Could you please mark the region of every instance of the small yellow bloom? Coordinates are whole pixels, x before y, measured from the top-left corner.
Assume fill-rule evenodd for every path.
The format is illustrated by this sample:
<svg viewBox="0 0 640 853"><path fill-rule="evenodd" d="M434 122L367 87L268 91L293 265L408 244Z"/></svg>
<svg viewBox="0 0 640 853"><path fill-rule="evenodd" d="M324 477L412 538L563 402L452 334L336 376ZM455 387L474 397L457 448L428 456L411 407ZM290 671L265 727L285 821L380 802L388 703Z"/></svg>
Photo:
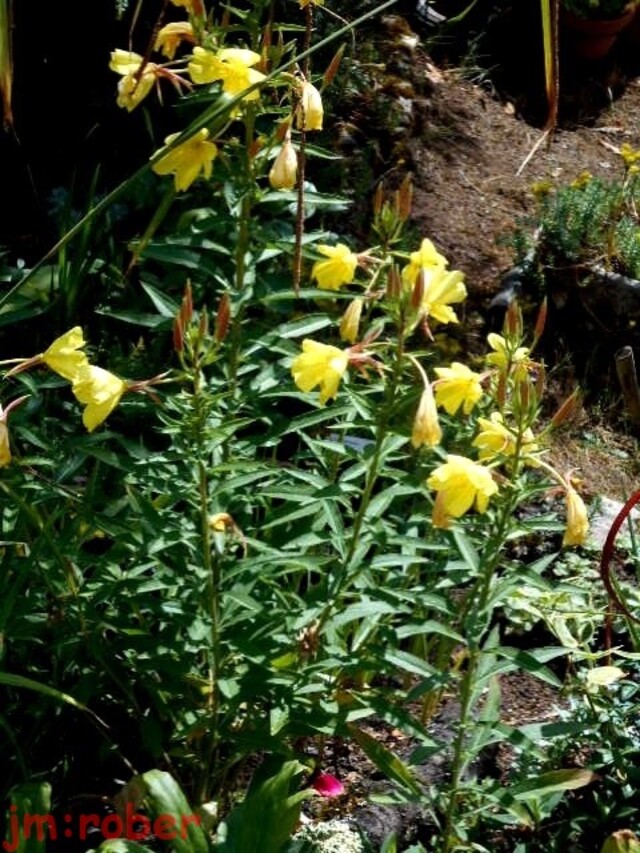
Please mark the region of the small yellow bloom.
<svg viewBox="0 0 640 853"><path fill-rule="evenodd" d="M80 351L85 345L81 327L75 327L55 340L41 356L40 360L46 364L49 368L71 382L75 381L79 373L88 363L85 353Z"/></svg>
<svg viewBox="0 0 640 853"><path fill-rule="evenodd" d="M306 338L301 346L303 351L292 363L291 370L295 383L300 390L307 392L313 390L316 386L320 386L320 403L324 404L327 400L336 397L340 381L348 366L348 357L347 353L333 346L320 343Z"/></svg>
<svg viewBox="0 0 640 853"><path fill-rule="evenodd" d="M583 170L570 184L570 187L574 189L582 189L586 187L591 181L593 179L593 175L587 170Z"/></svg>
<svg viewBox="0 0 640 853"><path fill-rule="evenodd" d="M458 318L450 304L463 301L467 294L463 273L459 271L440 271L432 274L425 279L425 289L422 304L424 316L431 317L442 323L458 323Z"/></svg>
<svg viewBox="0 0 640 853"><path fill-rule="evenodd" d="M134 74L138 70L143 60L142 56L134 52L120 49L115 49L111 54L109 69L123 76Z"/></svg>
<svg viewBox="0 0 640 853"><path fill-rule="evenodd" d="M171 61L174 57L177 49L184 41L193 43L194 39L193 26L188 22L182 21L169 23L161 28L157 35L154 49L161 52Z"/></svg>
<svg viewBox="0 0 640 853"><path fill-rule="evenodd" d="M232 517L228 513L220 512L221 513L216 513L210 516L208 522L209 528L215 532L225 532L228 527L232 527L234 524Z"/></svg>
<svg viewBox="0 0 640 853"><path fill-rule="evenodd" d="M11 455L7 419L7 414L0 404L0 467L4 467L10 464L12 456Z"/></svg>
<svg viewBox="0 0 640 853"><path fill-rule="evenodd" d="M269 182L272 188L279 190L290 190L294 188L296 184L297 174L297 153L289 138L285 139L269 173Z"/></svg>
<svg viewBox="0 0 640 853"><path fill-rule="evenodd" d="M358 263L358 257L344 244L337 244L336 246L322 245L317 246L318 252L325 256L328 260L317 261L314 265L312 271L312 278L316 280L320 289L338 290L342 285L352 283Z"/></svg>
<svg viewBox="0 0 640 853"><path fill-rule="evenodd" d="M209 141L209 131L204 128L169 152L152 165L152 169L159 175L174 174L175 191L183 191L189 188L202 171L204 178L210 178L212 171L212 163L217 154L217 148L215 144ZM169 145L179 134L173 134L165 139L165 144Z"/></svg>
<svg viewBox="0 0 640 853"><path fill-rule="evenodd" d="M73 384L72 390L78 401L86 407L83 413L83 424L90 433L104 421L118 404L123 394L127 389L127 383L113 374L95 365L87 365L80 372Z"/></svg>
<svg viewBox="0 0 640 853"><path fill-rule="evenodd" d="M465 414L469 414L482 395L481 377L464 364L454 361L449 368L434 368L439 380L435 383L435 393L437 405L442 407L449 415L453 415L462 407Z"/></svg>
<svg viewBox="0 0 640 853"><path fill-rule="evenodd" d="M313 6L320 6L324 5L324 0L299 0L300 4L300 8L303 9L310 5Z"/></svg>
<svg viewBox="0 0 640 853"><path fill-rule="evenodd" d="M498 412L493 412L488 419L479 417L478 421L481 431L473 442L473 446L479 448L479 458L484 461L493 459L502 456L513 456L516 450L517 442L517 434L508 428L504 423L502 415ZM534 453L539 449L531 429L526 429L522 436L520 446L520 454L524 456Z"/></svg>
<svg viewBox="0 0 640 853"><path fill-rule="evenodd" d="M465 457L449 454L446 461L435 469L427 481L428 487L438 492L433 513L433 525L444 529L449 526L451 518L458 518L467 512L474 504L478 512L482 513L486 511L490 497L498 491L498 486L493 480L490 471L484 466Z"/></svg>
<svg viewBox="0 0 640 853"><path fill-rule="evenodd" d="M628 143L623 143L620 148L620 154L626 166L628 167L640 161L640 149L636 150Z"/></svg>
<svg viewBox="0 0 640 853"><path fill-rule="evenodd" d="M566 501L567 523L563 541L563 546L583 545L587 538L589 527L587 512L584 502L581 497L571 485L568 485L566 493Z"/></svg>
<svg viewBox="0 0 640 853"><path fill-rule="evenodd" d="M118 83L118 87L117 105L122 108L126 109L130 112L138 106L149 94L156 80L156 75L155 71L156 67L153 63L148 63L145 68L141 77L139 78L133 73L124 76Z"/></svg>
<svg viewBox="0 0 640 853"><path fill-rule="evenodd" d="M519 379L524 379L533 363L529 357L530 351L529 347L519 347L510 354L509 348L507 342L503 336L496 333L490 333L487 337L487 341L494 352L487 355L486 359L487 363L501 370L505 370L510 363L514 372L514 376Z"/></svg>
<svg viewBox="0 0 640 853"><path fill-rule="evenodd" d="M321 130L323 126L323 105L321 95L317 88L306 80L302 85L300 96L300 102L297 114L297 125L298 129L308 131Z"/></svg>
<svg viewBox="0 0 640 853"><path fill-rule="evenodd" d="M430 273L443 271L447 268L448 264L447 258L438 252L430 239L423 239L420 249L416 252L411 253L410 258L410 263L402 269L402 277L404 282L409 288L413 288L416 282L418 276L422 271L428 280Z"/></svg>
<svg viewBox="0 0 640 853"><path fill-rule="evenodd" d="M341 340L354 344L358 337L360 320L363 304L362 298L355 298L349 305L345 311L341 320L339 328Z"/></svg>
<svg viewBox="0 0 640 853"><path fill-rule="evenodd" d="M223 91L232 96L239 94L250 86L265 79L265 75L253 68L261 59L260 55L248 49L234 48L225 48L215 54L198 46L194 48L192 59L188 66L189 73L194 83L203 84L214 82L220 80L223 86ZM260 95L259 90L254 90L246 96L245 100L257 100Z"/></svg>
<svg viewBox="0 0 640 853"><path fill-rule="evenodd" d="M412 446L417 449L422 446L433 447L437 446L440 442L442 437L442 431L438 420L438 416L433 391L430 384L427 383L422 393L416 415L414 420L411 439Z"/></svg>

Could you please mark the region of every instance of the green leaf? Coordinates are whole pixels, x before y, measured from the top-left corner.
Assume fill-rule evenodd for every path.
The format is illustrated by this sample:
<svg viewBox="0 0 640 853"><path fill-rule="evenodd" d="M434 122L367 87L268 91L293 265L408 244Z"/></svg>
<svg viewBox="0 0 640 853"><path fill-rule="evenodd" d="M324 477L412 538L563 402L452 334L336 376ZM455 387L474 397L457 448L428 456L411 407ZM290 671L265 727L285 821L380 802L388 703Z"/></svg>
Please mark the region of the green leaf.
<svg viewBox="0 0 640 853"><path fill-rule="evenodd" d="M419 797L424 793L419 783L407 765L393 753L381 744L377 739L349 723L348 728L351 735L367 756L384 774L414 795Z"/></svg>
<svg viewBox="0 0 640 853"><path fill-rule="evenodd" d="M141 282L142 287L149 297L158 311L163 317L173 319L177 313L180 307L176 302L147 282Z"/></svg>
<svg viewBox="0 0 640 853"><path fill-rule="evenodd" d="M267 756L255 772L244 801L232 811L224 825L220 827L218 833L224 839L213 848L221 853L247 853L254 850L263 853L279 853L299 822L301 802L315 793L310 789L298 790L298 778L307 768L297 760L286 760L280 756Z"/></svg>
<svg viewBox="0 0 640 853"><path fill-rule="evenodd" d="M474 573L477 572L480 560L479 556L468 536L460 528L453 528L453 537L457 548L461 556L465 562Z"/></svg>
<svg viewBox="0 0 640 853"><path fill-rule="evenodd" d="M586 768L577 768L575 769L561 769L545 773L514 786L510 790L511 795L517 800L522 801L535 797L540 797L551 793L577 789L585 786L598 779L598 775Z"/></svg>
<svg viewBox="0 0 640 853"><path fill-rule="evenodd" d="M71 696L58 690L28 678L4 672L0 672L0 684L31 690L37 692L73 706L81 710L87 710L85 707Z"/></svg>
<svg viewBox="0 0 640 853"><path fill-rule="evenodd" d="M175 836L172 840L172 850L176 853L210 853L211 847L206 835L195 818L194 812L178 784L168 772L152 770L134 778L130 785L133 791L138 790L142 793L154 818L173 818L177 829Z"/></svg>
<svg viewBox="0 0 640 853"><path fill-rule="evenodd" d="M40 783L25 783L12 789L10 793L10 805L16 810L7 817L7 826L6 843L2 845L4 849L14 851L18 853L44 853L49 829L55 829L54 819L51 815L51 786L45 782Z"/></svg>

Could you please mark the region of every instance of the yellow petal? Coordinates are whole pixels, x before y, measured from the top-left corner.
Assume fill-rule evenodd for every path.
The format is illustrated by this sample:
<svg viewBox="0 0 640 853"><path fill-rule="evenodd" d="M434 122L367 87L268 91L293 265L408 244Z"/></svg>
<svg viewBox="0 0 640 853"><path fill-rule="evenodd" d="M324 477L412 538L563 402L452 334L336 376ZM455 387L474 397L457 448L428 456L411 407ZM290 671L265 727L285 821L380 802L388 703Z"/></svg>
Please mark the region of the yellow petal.
<svg viewBox="0 0 640 853"><path fill-rule="evenodd" d="M127 383L113 374L95 365L88 365L80 373L72 388L74 394L80 403L86 406L83 416L83 423L90 433L103 422L118 404L122 395L127 390Z"/></svg>
<svg viewBox="0 0 640 853"><path fill-rule="evenodd" d="M88 364L86 355L80 351L85 345L81 327L75 327L55 340L41 356L42 360L49 368L69 381L74 382L82 368Z"/></svg>

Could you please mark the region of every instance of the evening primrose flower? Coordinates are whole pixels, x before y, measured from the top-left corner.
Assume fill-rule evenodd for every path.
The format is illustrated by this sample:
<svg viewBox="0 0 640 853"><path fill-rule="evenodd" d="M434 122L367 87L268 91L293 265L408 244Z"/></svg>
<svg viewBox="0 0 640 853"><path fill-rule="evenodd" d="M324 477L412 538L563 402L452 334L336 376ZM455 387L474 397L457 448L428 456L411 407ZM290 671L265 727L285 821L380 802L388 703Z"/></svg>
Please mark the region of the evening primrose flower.
<svg viewBox="0 0 640 853"><path fill-rule="evenodd" d="M304 81L300 91L300 103L297 112L297 125L298 129L308 131L321 130L323 126L323 105L321 95L318 89L308 81Z"/></svg>
<svg viewBox="0 0 640 853"><path fill-rule="evenodd" d="M86 407L83 413L83 424L90 433L105 420L118 404L123 394L128 389L128 383L106 370L94 365L87 365L81 370L73 383L72 390L78 401Z"/></svg>
<svg viewBox="0 0 640 853"><path fill-rule="evenodd" d="M422 446L435 447L441 442L442 432L438 419L436 405L431 385L427 382L422 393L412 429L411 444L416 449Z"/></svg>
<svg viewBox="0 0 640 853"><path fill-rule="evenodd" d="M566 507L567 519L566 528L563 540L563 546L583 545L587 538L589 527L587 512L584 502L581 497L573 487L569 484L566 490Z"/></svg>
<svg viewBox="0 0 640 853"><path fill-rule="evenodd" d="M269 182L272 188L279 190L291 190L296 186L298 160L296 151L291 142L290 137L286 137L269 173Z"/></svg>
<svg viewBox="0 0 640 853"><path fill-rule="evenodd" d="M327 260L317 261L314 265L312 271L312 278L316 280L320 289L338 290L342 285L352 283L358 262L358 257L344 244L339 243L335 246L323 245L318 245L317 249L319 253L325 256Z"/></svg>
<svg viewBox="0 0 640 853"><path fill-rule="evenodd" d="M183 21L168 23L160 29L157 35L154 47L155 50L160 51L171 61L174 57L177 49L184 41L194 43L194 34L192 25L189 22Z"/></svg>
<svg viewBox="0 0 640 853"><path fill-rule="evenodd" d="M291 367L292 376L297 387L304 392L309 392L320 385L320 401L322 405L329 399L334 398L337 394L340 381L348 366L348 353L333 346L317 342L311 339L305 339L302 344L302 353L295 358Z"/></svg>
<svg viewBox="0 0 640 853"><path fill-rule="evenodd" d="M188 67L189 73L194 83L205 84L221 80L224 93L234 96L240 93L252 85L265 79L265 75L253 68L261 60L261 56L257 53L248 49L236 48L226 48L221 50L216 54L197 46L193 49L193 55ZM257 100L261 94L257 89L247 94L245 100Z"/></svg>
<svg viewBox="0 0 640 853"><path fill-rule="evenodd" d="M117 102L118 106L125 108L130 112L149 94L157 78L158 67L153 63L146 63L141 75L138 73L143 62L143 57L134 52L117 49L111 52L109 68L123 77L118 84L118 93Z"/></svg>
<svg viewBox="0 0 640 853"><path fill-rule="evenodd" d="M448 265L447 259L441 254L437 250L431 240L425 238L422 242L420 249L416 252L411 253L409 264L402 269L402 279L409 288L415 285L418 276L422 271L426 276L435 271L442 271L446 269Z"/></svg>
<svg viewBox="0 0 640 853"><path fill-rule="evenodd" d="M309 6L320 6L324 5L324 0L299 0L300 8L303 9Z"/></svg>
<svg viewBox="0 0 640 853"><path fill-rule="evenodd" d="M464 414L468 415L482 396L481 376L466 365L459 362L452 362L451 367L434 368L439 380L435 384L435 397L437 405L445 409L448 414L453 416L462 406Z"/></svg>
<svg viewBox="0 0 640 853"><path fill-rule="evenodd" d="M506 340L503 336L496 333L491 333L487 336L487 340L490 346L494 351L486 356L487 363L501 370L505 370L509 364L513 367L515 378L525 378L532 363L529 357L530 353L530 348L522 346L517 348L510 355L508 345Z"/></svg>
<svg viewBox="0 0 640 853"><path fill-rule="evenodd" d="M209 131L205 128L201 128L196 134L174 148L152 165L153 171L160 175L174 174L175 191L183 191L189 188L202 171L204 178L210 178L212 171L212 163L217 154L217 146L209 140ZM169 145L179 134L172 134L165 139L165 144Z"/></svg>
<svg viewBox="0 0 640 853"><path fill-rule="evenodd" d="M436 468L427 480L427 486L437 492L432 519L434 526L440 528L449 528L451 518L457 518L465 514L474 504L477 511L482 513L486 511L490 497L498 491L498 486L494 481L488 468L465 457L448 453L447 461Z"/></svg>
<svg viewBox="0 0 640 853"><path fill-rule="evenodd" d="M517 435L504 424L502 413L492 412L490 419L478 418L478 425L482 429L472 444L479 449L479 460L489 460L502 456L514 456L517 445ZM530 429L526 429L521 437L520 446L520 453L523 457L536 452L539 448L535 441L534 435Z"/></svg>
<svg viewBox="0 0 640 853"><path fill-rule="evenodd" d="M80 372L88 363L85 353L80 351L85 345L82 329L79 327L75 327L58 338L38 357L39 361L44 362L49 368L69 381L74 382Z"/></svg>

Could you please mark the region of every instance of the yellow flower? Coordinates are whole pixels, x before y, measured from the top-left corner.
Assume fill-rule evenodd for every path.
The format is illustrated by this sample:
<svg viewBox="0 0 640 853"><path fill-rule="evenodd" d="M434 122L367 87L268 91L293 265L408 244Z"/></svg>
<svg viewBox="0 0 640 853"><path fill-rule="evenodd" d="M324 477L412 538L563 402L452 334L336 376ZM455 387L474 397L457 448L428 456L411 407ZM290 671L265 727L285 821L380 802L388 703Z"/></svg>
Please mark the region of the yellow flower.
<svg viewBox="0 0 640 853"><path fill-rule="evenodd" d="M300 4L300 8L303 9L310 5L313 6L320 6L324 5L324 0L299 0Z"/></svg>
<svg viewBox="0 0 640 853"><path fill-rule="evenodd" d="M349 305L345 311L341 319L339 328L341 340L354 344L357 339L358 335L363 302L362 298L355 298Z"/></svg>
<svg viewBox="0 0 640 853"><path fill-rule="evenodd" d="M357 256L344 244L337 244L336 246L322 245L317 246L319 253L325 256L328 260L318 261L314 264L312 271L312 278L317 280L319 289L338 290L342 285L352 283L358 262Z"/></svg>
<svg viewBox="0 0 640 853"><path fill-rule="evenodd" d="M144 100L152 89L156 79L156 75L155 71L156 67L153 63L148 63L145 67L142 76L138 79L136 75L132 73L125 76L118 82L118 87L117 105L122 108L126 109L130 112Z"/></svg>
<svg viewBox="0 0 640 853"><path fill-rule="evenodd" d="M88 363L86 355L80 351L85 345L81 327L75 327L55 340L40 357L40 361L44 362L49 368L71 382L75 381L79 373Z"/></svg>
<svg viewBox="0 0 640 853"><path fill-rule="evenodd" d="M587 685L594 687L599 687L603 686L607 687L626 677L625 671L618 667L609 665L607 666L599 666L589 670L586 677Z"/></svg>
<svg viewBox="0 0 640 853"><path fill-rule="evenodd" d="M321 95L317 88L306 80L302 85L300 96L300 104L297 113L297 125L298 129L308 131L317 130L321 130L323 126L323 105Z"/></svg>
<svg viewBox="0 0 640 853"><path fill-rule="evenodd" d="M487 336L487 340L494 352L487 355L486 359L487 363L492 365L501 370L505 370L510 363L517 378L523 378L527 375L528 369L532 364L530 357L529 359L530 349L527 347L519 347L510 355L507 342L503 336L496 333L491 333Z"/></svg>
<svg viewBox="0 0 640 853"><path fill-rule="evenodd" d="M265 75L251 67L260 61L260 55L248 49L234 48L221 49L216 55L200 47L195 47L192 59L188 66L189 73L194 83L205 84L220 80L223 85L223 91L232 96L239 94L250 86L265 79ZM245 100L255 100L259 98L259 90L254 90L246 96Z"/></svg>
<svg viewBox="0 0 640 853"><path fill-rule="evenodd" d="M443 407L449 415L454 415L462 405L465 414L469 414L482 395L482 387L480 383L480 374L474 372L464 364L454 361L449 368L435 368L435 372L439 378L435 385L435 393L437 405Z"/></svg>
<svg viewBox="0 0 640 853"><path fill-rule="evenodd" d="M504 424L502 415L498 412L493 412L488 419L479 417L478 422L481 430L472 444L480 449L479 456L480 460L489 460L501 456L511 456L515 454L517 443L517 434L512 431ZM530 429L526 429L522 436L520 446L520 453L524 456L536 452L539 448Z"/></svg>
<svg viewBox="0 0 640 853"><path fill-rule="evenodd" d="M193 26L188 22L183 21L169 23L161 28L157 35L154 47L155 50L160 51L169 59L173 59L177 49L183 41L194 42L194 37Z"/></svg>
<svg viewBox="0 0 640 853"><path fill-rule="evenodd" d="M566 491L566 502L567 522L563 542L563 546L583 545L586 540L589 528L587 512L584 502L575 489L570 484Z"/></svg>
<svg viewBox="0 0 640 853"><path fill-rule="evenodd" d="M440 443L442 436L442 431L438 420L438 416L433 391L430 384L427 383L422 393L412 429L411 443L414 448L418 448L422 446L432 447L436 446Z"/></svg>
<svg viewBox="0 0 640 853"><path fill-rule="evenodd" d="M142 56L134 52L120 49L115 49L111 54L109 69L123 76L134 74L138 70L143 60Z"/></svg>
<svg viewBox="0 0 640 853"><path fill-rule="evenodd" d="M410 263L402 269L402 275L403 280L407 286L412 288L415 284L419 273L423 272L426 278L435 271L444 271L448 265L447 259L437 251L431 240L427 239L423 239L420 249L416 252L411 253L410 258Z"/></svg>
<svg viewBox="0 0 640 853"><path fill-rule="evenodd" d="M620 153L626 166L628 167L634 164L638 161L640 161L640 149L636 150L628 143L623 143L620 148Z"/></svg>
<svg viewBox="0 0 640 853"><path fill-rule="evenodd" d="M90 433L104 421L118 404L123 394L127 389L127 383L113 374L95 365L87 365L80 372L73 384L72 390L78 401L86 407L83 413L83 424Z"/></svg>
<svg viewBox="0 0 640 853"><path fill-rule="evenodd" d="M490 497L497 492L498 488L487 468L465 457L449 454L446 461L435 469L427 481L428 487L437 491L432 520L435 527L445 528L449 526L451 518L458 518L467 512L475 502L475 507L480 514L486 511Z"/></svg>
<svg viewBox="0 0 640 853"><path fill-rule="evenodd" d="M210 178L212 171L212 163L217 154L217 146L208 140L209 131L204 128L169 152L152 165L152 169L159 175L174 174L175 191L183 191L189 188L202 171L205 178ZM169 145L179 134L173 134L165 139L165 144Z"/></svg>
<svg viewBox="0 0 640 853"><path fill-rule="evenodd" d="M348 357L347 353L333 346L323 344L306 338L302 345L303 352L295 359L291 367L293 378L298 388L304 392L308 392L320 385L320 403L324 404L328 399L334 398L337 394L339 384L348 364Z"/></svg>
<svg viewBox="0 0 640 853"><path fill-rule="evenodd" d="M297 172L297 154L295 148L291 143L290 139L285 139L269 173L269 183L274 189L281 190L290 190L294 188L296 184Z"/></svg>
<svg viewBox="0 0 640 853"><path fill-rule="evenodd" d="M7 412L3 410L0 404L0 467L4 467L10 464L12 458L10 449L7 419Z"/></svg>
<svg viewBox="0 0 640 853"><path fill-rule="evenodd" d="M588 170L584 170L570 183L570 187L574 189L582 189L586 187L594 177Z"/></svg>
<svg viewBox="0 0 640 853"><path fill-rule="evenodd" d="M439 271L430 275L425 281L425 290L422 305L423 312L425 317L431 317L442 323L457 323L458 319L453 309L449 307L451 303L457 303L462 301L466 298L467 292L463 281L464 277L461 271Z"/></svg>

